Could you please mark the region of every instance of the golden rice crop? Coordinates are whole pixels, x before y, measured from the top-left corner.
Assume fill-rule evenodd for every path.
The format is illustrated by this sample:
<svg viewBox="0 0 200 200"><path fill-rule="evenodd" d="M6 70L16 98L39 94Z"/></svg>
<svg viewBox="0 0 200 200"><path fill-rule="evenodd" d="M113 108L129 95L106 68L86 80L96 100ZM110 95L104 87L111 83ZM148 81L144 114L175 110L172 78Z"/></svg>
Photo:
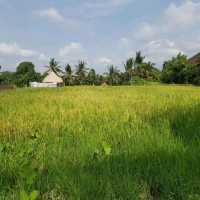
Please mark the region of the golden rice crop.
<svg viewBox="0 0 200 200"><path fill-rule="evenodd" d="M30 197L35 195L35 199L92 199L175 199L180 200L200 198L200 139L200 127L199 123L200 115L200 88L189 86L158 86L112 87L69 87L53 89L20 89L0 92L0 199L22 199L24 194Z"/></svg>

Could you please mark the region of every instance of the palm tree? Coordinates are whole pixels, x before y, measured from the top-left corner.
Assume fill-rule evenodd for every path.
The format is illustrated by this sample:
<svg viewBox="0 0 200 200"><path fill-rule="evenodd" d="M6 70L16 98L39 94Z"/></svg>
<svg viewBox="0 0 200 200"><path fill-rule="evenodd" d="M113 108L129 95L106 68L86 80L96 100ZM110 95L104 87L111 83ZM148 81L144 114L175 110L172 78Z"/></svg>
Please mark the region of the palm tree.
<svg viewBox="0 0 200 200"><path fill-rule="evenodd" d="M143 63L139 65L139 66L134 69L134 71L135 75L141 78L145 79L154 80L158 80L159 78L159 70L155 68L155 64L151 62L143 62Z"/></svg>
<svg viewBox="0 0 200 200"><path fill-rule="evenodd" d="M70 74L71 76L72 72L72 69L70 65L71 64L67 64L65 68L65 70L66 74Z"/></svg>
<svg viewBox="0 0 200 200"><path fill-rule="evenodd" d="M141 51L137 51L139 52L136 52L136 56L134 64L135 64L135 67L139 67L137 66L141 64L144 62L145 57L142 56Z"/></svg>
<svg viewBox="0 0 200 200"><path fill-rule="evenodd" d="M145 57L142 56L141 51L137 51L139 52L136 52L136 58L135 56L134 67L133 72L134 76L138 76L140 77L144 70L143 67Z"/></svg>
<svg viewBox="0 0 200 200"><path fill-rule="evenodd" d="M94 85L96 81L96 73L94 69L90 69L89 73L88 74L88 81L90 85Z"/></svg>
<svg viewBox="0 0 200 200"><path fill-rule="evenodd" d="M57 74L62 73L63 73L63 72L60 66L59 67L59 63L53 58L51 58L48 66L45 67L48 68L47 72L53 71L53 72Z"/></svg>
<svg viewBox="0 0 200 200"><path fill-rule="evenodd" d="M133 57L132 57L128 59L124 65L125 71L125 81L129 81L128 82L131 80L133 72L134 65L134 61L135 62Z"/></svg>
<svg viewBox="0 0 200 200"><path fill-rule="evenodd" d="M86 66L86 62L82 61L79 61L78 65L76 67L75 76L76 74L76 79L78 84L85 84L86 82L86 80L88 69Z"/></svg>
<svg viewBox="0 0 200 200"><path fill-rule="evenodd" d="M73 71L72 73L72 69L70 65L71 64L67 64L65 68L65 85L71 85L73 80L71 79L73 79L72 75Z"/></svg>
<svg viewBox="0 0 200 200"><path fill-rule="evenodd" d="M107 72L108 77L108 81L110 85L118 85L120 82L120 77L119 70L115 67L112 65L108 67L108 74Z"/></svg>

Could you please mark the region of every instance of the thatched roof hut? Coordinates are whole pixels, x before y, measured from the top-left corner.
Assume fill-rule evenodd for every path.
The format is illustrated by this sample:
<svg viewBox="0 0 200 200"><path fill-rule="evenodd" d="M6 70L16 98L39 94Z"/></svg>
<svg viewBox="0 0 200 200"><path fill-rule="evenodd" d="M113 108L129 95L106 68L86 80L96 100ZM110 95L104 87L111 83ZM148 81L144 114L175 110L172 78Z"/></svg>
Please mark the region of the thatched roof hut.
<svg viewBox="0 0 200 200"><path fill-rule="evenodd" d="M56 73L52 71L50 71L49 73L48 71L48 75L44 78L45 79L41 82L46 83L51 83L62 84L63 83L63 79L58 75Z"/></svg>

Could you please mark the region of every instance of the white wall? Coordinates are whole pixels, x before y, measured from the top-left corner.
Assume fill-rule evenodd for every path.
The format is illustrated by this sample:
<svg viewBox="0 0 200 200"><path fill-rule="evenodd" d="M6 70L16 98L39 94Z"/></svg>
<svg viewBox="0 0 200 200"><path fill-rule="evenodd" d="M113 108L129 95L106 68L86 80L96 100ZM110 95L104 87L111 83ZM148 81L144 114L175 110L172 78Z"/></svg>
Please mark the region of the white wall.
<svg viewBox="0 0 200 200"><path fill-rule="evenodd" d="M42 83L34 82L30 82L30 87L35 88L56 88L57 87L57 83Z"/></svg>

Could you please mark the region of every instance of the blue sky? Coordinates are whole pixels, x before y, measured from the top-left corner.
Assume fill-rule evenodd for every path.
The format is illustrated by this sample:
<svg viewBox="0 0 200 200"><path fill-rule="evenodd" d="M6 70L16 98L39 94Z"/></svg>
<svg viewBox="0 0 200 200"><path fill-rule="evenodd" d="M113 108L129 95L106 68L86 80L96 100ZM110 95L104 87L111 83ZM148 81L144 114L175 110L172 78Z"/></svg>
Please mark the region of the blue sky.
<svg viewBox="0 0 200 200"><path fill-rule="evenodd" d="M156 63L157 67L161 67L164 60L168 59L180 52L182 52L190 56L200 51L200 2L193 0L58 0L60 1L52 0L0 0L0 25L1 29L0 34L0 63L4 70L14 70L18 63L25 60L32 61L36 66L37 70L43 71L45 66L48 62L49 58L54 57L63 65L67 63L74 65L81 59L87 61L88 65L94 68L99 72L105 71L108 65L113 64L122 69L123 63L129 56L134 56L137 50L141 50L146 57L146 59Z"/></svg>

